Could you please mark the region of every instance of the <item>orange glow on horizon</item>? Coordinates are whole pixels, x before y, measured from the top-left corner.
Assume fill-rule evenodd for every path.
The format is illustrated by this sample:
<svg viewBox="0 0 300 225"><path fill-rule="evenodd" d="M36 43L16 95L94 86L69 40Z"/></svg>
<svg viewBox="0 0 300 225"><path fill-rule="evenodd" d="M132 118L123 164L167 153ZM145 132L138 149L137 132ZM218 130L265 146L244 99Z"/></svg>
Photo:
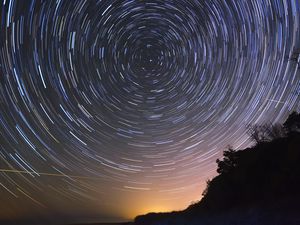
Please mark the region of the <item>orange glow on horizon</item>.
<svg viewBox="0 0 300 225"><path fill-rule="evenodd" d="M175 211L180 211L185 209L194 202L201 200L201 194L204 189L206 184L204 183L200 187L196 186L187 192L183 195L178 196L178 198L170 199L166 199L165 194L154 192L149 192L138 195L132 196L134 198L124 200L120 209L119 207L120 214L125 218L130 220L134 220L134 218L140 215L144 215L150 213L170 212ZM128 207L124 207L125 204Z"/></svg>

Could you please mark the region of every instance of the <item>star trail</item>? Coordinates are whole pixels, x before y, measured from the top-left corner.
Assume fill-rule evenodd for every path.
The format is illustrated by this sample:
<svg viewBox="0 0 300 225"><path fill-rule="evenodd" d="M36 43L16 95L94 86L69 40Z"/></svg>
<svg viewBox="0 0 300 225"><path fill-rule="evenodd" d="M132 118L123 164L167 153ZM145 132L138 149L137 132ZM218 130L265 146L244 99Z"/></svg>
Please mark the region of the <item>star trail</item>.
<svg viewBox="0 0 300 225"><path fill-rule="evenodd" d="M293 60L288 60L300 50L300 5L298 0L256 0L250 1L238 0L123 0L74 0L40 1L2 0L0 4L0 133L1 137L0 148L0 220L10 221L37 218L64 217L70 220L91 218L103 220L129 219L141 213L183 209L193 201L199 200L207 179L215 175L216 160L228 144L240 149L251 144L246 133L246 125L271 121L280 123L294 110L300 110L300 93L299 55Z"/></svg>

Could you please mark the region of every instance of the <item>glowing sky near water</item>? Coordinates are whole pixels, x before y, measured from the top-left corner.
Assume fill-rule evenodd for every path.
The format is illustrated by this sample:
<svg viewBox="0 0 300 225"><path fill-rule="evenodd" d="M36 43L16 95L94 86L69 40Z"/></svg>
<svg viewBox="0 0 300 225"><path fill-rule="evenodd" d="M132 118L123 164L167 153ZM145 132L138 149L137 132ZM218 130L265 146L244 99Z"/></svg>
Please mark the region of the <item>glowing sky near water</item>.
<svg viewBox="0 0 300 225"><path fill-rule="evenodd" d="M300 110L300 76L297 63L287 59L300 49L299 13L300 5L298 0L200 0L170 0L86 1L52 0L42 1L2 0L0 10L0 142L0 221L20 221L45 219L60 223L72 221L101 221L131 218L140 213L183 209L191 202L200 198L206 180L215 174L216 160L228 144L241 149L249 144L244 125L269 121L282 122L292 110Z"/></svg>

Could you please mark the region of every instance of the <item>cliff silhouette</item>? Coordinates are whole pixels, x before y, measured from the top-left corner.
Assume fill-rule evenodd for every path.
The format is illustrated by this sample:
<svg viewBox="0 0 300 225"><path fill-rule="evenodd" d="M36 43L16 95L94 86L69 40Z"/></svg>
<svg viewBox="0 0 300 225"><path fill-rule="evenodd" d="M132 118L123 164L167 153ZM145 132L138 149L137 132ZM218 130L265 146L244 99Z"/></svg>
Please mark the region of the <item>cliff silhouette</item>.
<svg viewBox="0 0 300 225"><path fill-rule="evenodd" d="M229 148L223 152L223 159L217 159L217 169L218 175L211 180L207 182L207 186L200 201L191 205L185 210L177 212L163 213L150 213L146 215L139 216L135 218L135 225L212 225L216 224L221 225L254 225L287 225L300 224L300 113L293 112L283 125L273 124L269 124L248 126L247 129L251 139L256 143L251 147L241 150L235 150Z"/></svg>

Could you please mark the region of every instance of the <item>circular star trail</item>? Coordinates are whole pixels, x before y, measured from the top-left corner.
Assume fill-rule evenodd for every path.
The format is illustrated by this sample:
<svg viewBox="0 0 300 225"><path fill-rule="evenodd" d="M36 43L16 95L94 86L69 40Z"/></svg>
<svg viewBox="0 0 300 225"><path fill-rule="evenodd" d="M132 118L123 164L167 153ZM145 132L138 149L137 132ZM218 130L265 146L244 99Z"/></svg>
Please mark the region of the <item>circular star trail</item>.
<svg viewBox="0 0 300 225"><path fill-rule="evenodd" d="M95 215L132 216L145 210L168 210L184 208L192 201L200 198L205 180L214 175L216 160L228 144L241 149L249 144L245 129L246 125L267 122L282 122L291 111L300 109L300 78L297 62L288 60L300 47L299 16L300 4L295 0L253 1L216 0L186 1L155 0L143 1L134 0L122 1L23 1L5 0L1 2L0 67L0 130L1 134L0 175L1 192L6 193L3 201L11 206L0 216L4 219L33 214L25 208L62 212L76 210L84 216L80 204L89 205ZM126 205L130 201L141 210L126 211Z"/></svg>

